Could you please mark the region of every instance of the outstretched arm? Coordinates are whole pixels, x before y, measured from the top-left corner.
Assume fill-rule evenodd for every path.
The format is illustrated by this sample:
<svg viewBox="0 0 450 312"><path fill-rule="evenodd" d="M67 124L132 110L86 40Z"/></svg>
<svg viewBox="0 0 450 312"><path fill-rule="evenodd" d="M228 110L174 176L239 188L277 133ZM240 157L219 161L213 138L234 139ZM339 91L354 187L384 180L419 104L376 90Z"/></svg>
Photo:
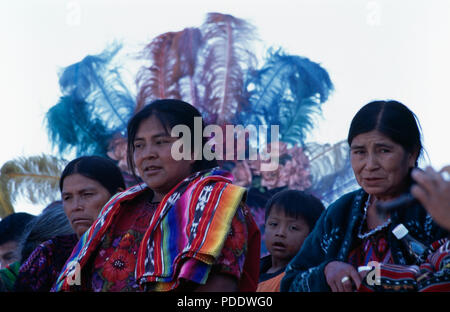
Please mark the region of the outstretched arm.
<svg viewBox="0 0 450 312"><path fill-rule="evenodd" d="M412 176L417 183L411 189L411 194L419 200L436 223L448 230L450 230L450 179L448 178L450 175L450 166L445 167L447 168L442 169L440 173L437 172L430 167L427 167L425 171L417 170L413 170Z"/></svg>

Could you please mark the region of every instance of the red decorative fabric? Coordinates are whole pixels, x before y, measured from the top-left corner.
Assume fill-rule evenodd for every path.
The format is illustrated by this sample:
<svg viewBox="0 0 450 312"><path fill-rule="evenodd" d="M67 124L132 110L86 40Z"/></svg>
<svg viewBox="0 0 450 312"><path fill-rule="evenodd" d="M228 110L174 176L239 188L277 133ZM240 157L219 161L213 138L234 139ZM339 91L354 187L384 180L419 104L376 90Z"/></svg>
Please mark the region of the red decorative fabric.
<svg viewBox="0 0 450 312"><path fill-rule="evenodd" d="M425 262L419 266L413 265L405 265L381 264L379 270L380 284L370 285L364 280L358 291L363 292L386 291L400 291L437 292L446 292L450 291L450 240L446 238L435 242L430 246L431 252Z"/></svg>

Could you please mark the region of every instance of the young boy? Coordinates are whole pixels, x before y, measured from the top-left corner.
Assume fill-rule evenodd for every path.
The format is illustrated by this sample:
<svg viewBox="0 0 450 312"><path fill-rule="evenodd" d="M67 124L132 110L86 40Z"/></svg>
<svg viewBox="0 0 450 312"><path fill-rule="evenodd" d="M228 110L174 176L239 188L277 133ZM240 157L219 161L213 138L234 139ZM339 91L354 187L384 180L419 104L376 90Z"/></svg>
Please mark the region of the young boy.
<svg viewBox="0 0 450 312"><path fill-rule="evenodd" d="M283 278L285 269L290 260L297 254L306 238L312 230L316 222L324 210L324 206L320 200L313 196L304 192L295 190L285 190L275 194L267 203L265 210L265 244L270 255L263 257L260 264L260 277L257 292L279 292L281 279Z"/></svg>

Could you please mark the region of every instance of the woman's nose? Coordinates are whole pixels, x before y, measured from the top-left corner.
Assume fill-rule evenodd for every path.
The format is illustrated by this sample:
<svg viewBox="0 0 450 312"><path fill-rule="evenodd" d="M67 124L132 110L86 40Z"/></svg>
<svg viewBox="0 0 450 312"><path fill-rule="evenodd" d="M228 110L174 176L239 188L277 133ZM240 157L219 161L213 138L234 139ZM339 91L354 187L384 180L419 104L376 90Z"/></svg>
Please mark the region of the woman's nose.
<svg viewBox="0 0 450 312"><path fill-rule="evenodd" d="M82 210L83 208L83 202L81 197L75 197L72 201L70 209L73 211L78 210Z"/></svg>
<svg viewBox="0 0 450 312"><path fill-rule="evenodd" d="M378 169L379 165L378 159L377 159L376 155L369 153L368 157L367 158L366 165L366 169L371 170Z"/></svg>
<svg viewBox="0 0 450 312"><path fill-rule="evenodd" d="M147 144L141 153L141 157L144 158L152 158L156 157L156 153L155 148L151 145L153 144Z"/></svg>

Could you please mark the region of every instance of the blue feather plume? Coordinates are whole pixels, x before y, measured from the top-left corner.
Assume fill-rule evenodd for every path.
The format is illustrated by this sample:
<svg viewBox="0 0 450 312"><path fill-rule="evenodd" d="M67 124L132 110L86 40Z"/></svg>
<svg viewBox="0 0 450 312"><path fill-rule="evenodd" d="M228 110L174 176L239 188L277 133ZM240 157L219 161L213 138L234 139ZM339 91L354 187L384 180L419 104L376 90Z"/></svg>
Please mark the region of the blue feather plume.
<svg viewBox="0 0 450 312"><path fill-rule="evenodd" d="M288 55L279 50L269 50L269 56L261 69L249 72L244 86L249 95L249 104L240 116L240 120L243 124L264 125L280 125L280 140L287 143L303 145L307 132L313 127L313 113L321 113L321 104L325 102L333 88L330 78L326 70L319 65L306 58L294 55Z"/></svg>
<svg viewBox="0 0 450 312"><path fill-rule="evenodd" d="M51 107L46 116L48 124L48 129L51 142L56 146L61 154L72 151L74 149L77 156L88 155L101 155L105 157L110 136L110 133L101 120L97 119L90 119L89 104L81 99L78 99L73 96L63 96L55 106Z"/></svg>
<svg viewBox="0 0 450 312"><path fill-rule="evenodd" d="M77 155L106 155L109 141L115 133L125 134L127 122L134 112L135 104L135 97L128 88L121 75L119 67L113 64L113 60L121 48L120 44L113 44L99 54L87 56L81 61L67 67L60 73L59 84L63 95L55 106L51 107L46 116L48 134L53 144L62 153L68 152L74 149Z"/></svg>

